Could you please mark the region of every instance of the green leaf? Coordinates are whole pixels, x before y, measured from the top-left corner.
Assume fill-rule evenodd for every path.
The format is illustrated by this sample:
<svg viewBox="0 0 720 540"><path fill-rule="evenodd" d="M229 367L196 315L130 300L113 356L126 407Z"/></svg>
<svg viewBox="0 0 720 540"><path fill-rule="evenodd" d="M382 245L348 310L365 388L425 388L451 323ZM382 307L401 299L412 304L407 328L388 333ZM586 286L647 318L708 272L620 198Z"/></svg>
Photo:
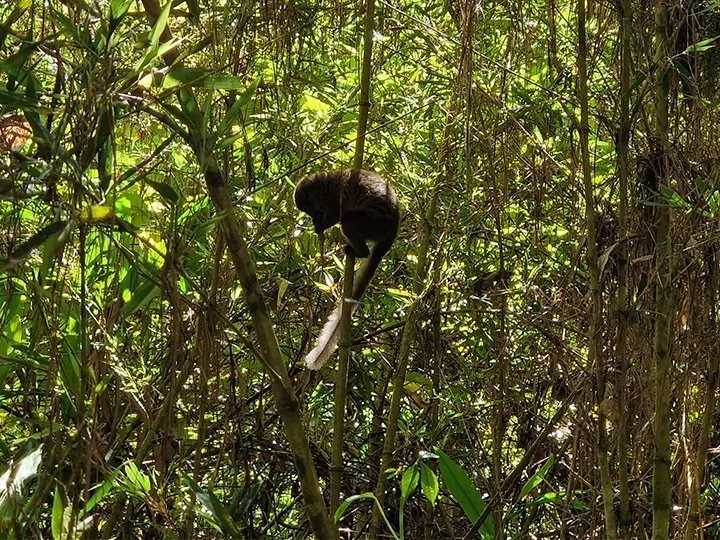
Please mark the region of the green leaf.
<svg viewBox="0 0 720 540"><path fill-rule="evenodd" d="M88 513L112 491L115 486L117 477L121 469L116 469L97 489L79 513L78 518L81 518Z"/></svg>
<svg viewBox="0 0 720 540"><path fill-rule="evenodd" d="M212 75L212 70L205 68L183 67L169 69L166 76L166 80L170 86L180 83L189 86L201 86L201 81L206 78Z"/></svg>
<svg viewBox="0 0 720 540"><path fill-rule="evenodd" d="M334 515L334 522L338 523L344 514L351 504L359 500L369 499L376 500L376 499L373 493L362 493L364 494L354 495L347 498L340 504Z"/></svg>
<svg viewBox="0 0 720 540"><path fill-rule="evenodd" d="M334 515L334 522L337 524L342 517L349 506L354 502L365 499L371 499L376 504L385 523L392 536L395 540L399 540L399 538L389 522L383 509L380 505L379 502L373 493L365 493L351 496L345 499L339 506Z"/></svg>
<svg viewBox="0 0 720 540"><path fill-rule="evenodd" d="M146 183L150 186L160 195L167 200L173 204L177 203L179 199L177 192L168 184L147 179L146 178Z"/></svg>
<svg viewBox="0 0 720 540"><path fill-rule="evenodd" d="M437 477L432 469L426 465L423 461L420 461L421 477L421 487L423 494L428 501L434 506L439 492L439 485Z"/></svg>
<svg viewBox="0 0 720 540"><path fill-rule="evenodd" d="M671 207L680 208L686 210L692 210L692 206L683 199L676 191L671 188L661 184L661 192L663 197L668 203Z"/></svg>
<svg viewBox="0 0 720 540"><path fill-rule="evenodd" d="M63 515L64 511L62 499L58 489L56 486L53 502L51 524L51 530L53 538L57 540L61 540L63 529Z"/></svg>
<svg viewBox="0 0 720 540"><path fill-rule="evenodd" d="M150 477L140 471L136 464L134 462L130 462L125 465L124 470L123 470L127 484L133 494L137 496L145 496L149 494L151 489L151 482Z"/></svg>
<svg viewBox="0 0 720 540"><path fill-rule="evenodd" d="M110 14L111 24L116 24L119 20L123 18L127 12L133 0L112 0L110 4Z"/></svg>
<svg viewBox="0 0 720 540"><path fill-rule="evenodd" d="M80 367L77 359L74 354L65 354L61 357L60 366L60 379L68 393L73 397L79 396L81 386L80 381Z"/></svg>
<svg viewBox="0 0 720 540"><path fill-rule="evenodd" d="M520 493L519 498L521 499L529 493L536 487L541 483L554 463L554 455L551 455L550 457L540 470L531 477L524 485Z"/></svg>
<svg viewBox="0 0 720 540"><path fill-rule="evenodd" d="M159 44L161 36L166 27L169 18L170 10L172 6L172 0L170 0L165 5L153 28L151 36L151 44L156 46Z"/></svg>
<svg viewBox="0 0 720 540"><path fill-rule="evenodd" d="M100 222L113 215L114 210L112 207L104 205L90 205L92 206L87 206L81 209L79 213L79 221L85 223L95 223Z"/></svg>
<svg viewBox="0 0 720 540"><path fill-rule="evenodd" d="M251 506L255 501L264 483L260 481L254 481L243 497L244 489L237 489L236 494L236 499L229 506L229 510L234 519L239 519L244 517L250 509Z"/></svg>
<svg viewBox="0 0 720 540"><path fill-rule="evenodd" d="M130 300L123 308L123 312L126 316L132 314L146 306L150 301L159 296L161 292L159 287L153 282L147 279L146 281L135 289Z"/></svg>
<svg viewBox="0 0 720 540"><path fill-rule="evenodd" d="M257 90L261 80L260 78L256 78L242 93L228 110L218 127L218 134L224 134L236 121L240 115L242 110L246 107Z"/></svg>
<svg viewBox="0 0 720 540"><path fill-rule="evenodd" d="M177 38L160 45L160 38L167 24L172 3L170 0L165 6L154 26L151 35L150 43L144 54L136 63L134 67L134 72L138 73L153 62L159 57L177 44Z"/></svg>
<svg viewBox="0 0 720 540"><path fill-rule="evenodd" d="M225 75L216 75L207 78L202 81L202 87L223 90L232 90L236 91L245 87L244 77Z"/></svg>
<svg viewBox="0 0 720 540"><path fill-rule="evenodd" d="M0 72L7 72L16 70L22 67L32 54L37 48L38 44L34 42L24 46L16 53L10 56L2 62L0 62Z"/></svg>
<svg viewBox="0 0 720 540"><path fill-rule="evenodd" d="M0 23L0 48L1 50L13 23L19 19L23 14L32 4L32 0L15 0L13 10L8 17L8 18Z"/></svg>
<svg viewBox="0 0 720 540"><path fill-rule="evenodd" d="M320 114L324 114L330 111L333 107L332 105L316 97L309 93L305 93L300 99L299 106L303 109Z"/></svg>
<svg viewBox="0 0 720 540"><path fill-rule="evenodd" d="M228 511L226 506L222 503L214 493L204 490L188 476L184 474L183 479L196 493L197 497L216 520L218 524L224 532L233 538L244 538L240 530Z"/></svg>
<svg viewBox="0 0 720 540"><path fill-rule="evenodd" d="M47 242L53 237L56 237L65 229L69 222L68 220L62 220L46 226L34 234L26 241L15 249L12 253L8 255L7 259L0 261L0 271L5 271L15 267L23 259L29 255L33 250L38 248Z"/></svg>
<svg viewBox="0 0 720 540"><path fill-rule="evenodd" d="M715 37L703 40L691 45L685 49L684 53L701 52L707 51L715 46L714 43L720 36L715 36Z"/></svg>
<svg viewBox="0 0 720 540"><path fill-rule="evenodd" d="M89 34L82 32L74 22L67 16L58 10L53 9L53 18L72 39L73 45L78 46L88 46L88 40Z"/></svg>
<svg viewBox="0 0 720 540"><path fill-rule="evenodd" d="M401 498L406 502L418 486L420 478L420 470L415 463L411 467L407 468L402 477L401 482Z"/></svg>
<svg viewBox="0 0 720 540"><path fill-rule="evenodd" d="M467 474L448 456L443 451L438 451L440 469L443 480L455 501L458 503L473 524L485 510L487 506ZM489 516L479 530L480 537L487 540L492 540L495 536L494 524L491 516Z"/></svg>

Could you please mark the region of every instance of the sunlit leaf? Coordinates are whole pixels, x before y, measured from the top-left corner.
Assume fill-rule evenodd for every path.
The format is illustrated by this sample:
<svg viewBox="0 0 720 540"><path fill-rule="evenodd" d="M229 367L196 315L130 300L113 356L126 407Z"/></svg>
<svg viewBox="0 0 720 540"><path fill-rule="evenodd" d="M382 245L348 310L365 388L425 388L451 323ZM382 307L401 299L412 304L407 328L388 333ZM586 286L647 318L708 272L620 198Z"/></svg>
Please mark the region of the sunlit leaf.
<svg viewBox="0 0 720 540"><path fill-rule="evenodd" d="M113 23L123 18L129 9L133 1L134 0L111 0L110 5L110 18Z"/></svg>
<svg viewBox="0 0 720 540"><path fill-rule="evenodd" d="M132 295L131 299L123 308L123 312L127 315L134 313L148 305L153 299L161 295L161 289L153 282L148 280L136 288Z"/></svg>
<svg viewBox="0 0 720 540"><path fill-rule="evenodd" d="M61 496L57 486L54 493L53 502L51 524L51 530L53 538L57 540L61 540L63 532L63 520L64 508Z"/></svg>
<svg viewBox="0 0 720 540"><path fill-rule="evenodd" d="M87 206L82 209L79 214L79 218L81 222L90 223L96 223L104 220L113 215L114 210L111 206L97 205Z"/></svg>
<svg viewBox="0 0 720 540"><path fill-rule="evenodd" d="M149 185L160 195L167 200L173 204L177 204L179 197L176 191L169 184L161 182L157 182L146 178L145 182Z"/></svg>
<svg viewBox="0 0 720 540"><path fill-rule="evenodd" d="M524 484L519 496L521 499L529 493L542 482L550 469L554 463L554 457L552 454L550 457L540 470L528 479L526 483Z"/></svg>
<svg viewBox="0 0 720 540"><path fill-rule="evenodd" d="M214 493L204 490L193 480L185 474L182 479L195 491L198 498L212 515L220 526L222 530L232 538L243 538L240 530L230 514L227 508Z"/></svg>
<svg viewBox="0 0 720 540"><path fill-rule="evenodd" d="M16 53L10 56L0 63L0 73L2 73L18 69L23 66L37 48L38 44L36 43L31 43L24 46Z"/></svg>
<svg viewBox="0 0 720 540"><path fill-rule="evenodd" d="M95 490L90 498L83 508L79 511L79 517L81 517L88 513L111 492L115 485L117 477L121 469L117 469L112 472L100 486Z"/></svg>
<svg viewBox="0 0 720 540"><path fill-rule="evenodd" d="M439 492L439 483L437 477L432 469L425 464L424 461L420 461L421 477L421 487L423 494L428 501L434 506Z"/></svg>
<svg viewBox="0 0 720 540"><path fill-rule="evenodd" d="M453 460L442 451L437 451L440 457L439 464L443 480L453 498L458 503L473 524L485 510L487 506L481 496L465 471L460 468ZM495 538L494 527L492 516L488 516L479 531L480 536L485 540L491 540Z"/></svg>
<svg viewBox="0 0 720 540"><path fill-rule="evenodd" d="M420 478L420 471L416 464L414 464L405 470L401 479L401 498L407 501L419 484Z"/></svg>

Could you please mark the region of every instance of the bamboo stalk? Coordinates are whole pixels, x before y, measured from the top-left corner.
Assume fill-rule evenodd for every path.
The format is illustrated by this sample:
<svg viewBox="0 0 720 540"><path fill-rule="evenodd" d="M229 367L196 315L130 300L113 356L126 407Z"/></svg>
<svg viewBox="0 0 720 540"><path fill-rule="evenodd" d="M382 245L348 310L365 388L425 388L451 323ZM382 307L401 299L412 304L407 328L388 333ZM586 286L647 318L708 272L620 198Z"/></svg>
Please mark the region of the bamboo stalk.
<svg viewBox="0 0 720 540"><path fill-rule="evenodd" d="M688 492L689 503L688 516L685 532L685 540L694 540L697 536L697 531L700 525L701 509L700 492L704 479L707 454L716 411L716 395L720 373L720 344L716 343L708 359L707 375L704 404L701 423L696 452L690 463L691 471ZM709 275L708 296L713 307L709 317L710 328L717 329L717 314L715 308L717 301L718 286L716 257L714 251L707 262Z"/></svg>
<svg viewBox="0 0 720 540"><path fill-rule="evenodd" d="M655 311L653 351L655 366L655 410L653 488L652 504L653 508L653 540L666 540L669 534L672 488L670 434L670 406L672 398L670 379L671 364L670 349L670 339L673 317L670 258L671 254L669 230L670 220L669 207L658 194L654 227L656 248ZM658 186L668 186L669 178L668 133L668 112L670 69L667 61L669 49L667 0L657 0L655 8L655 60L657 67L655 86L655 135L659 168L655 172L659 175Z"/></svg>
<svg viewBox="0 0 720 540"><path fill-rule="evenodd" d="M619 242L617 254L618 273L616 355L619 366L618 389L618 407L619 415L617 431L619 498L619 523L622 537L629 537L631 523L629 505L628 419L629 413L627 405L627 377L628 369L627 346L628 315L628 250L627 246L628 226L628 167L629 140L631 123L629 106L630 102L630 79L631 59L630 55L631 19L631 0L621 0L621 55L620 130L617 147L619 184Z"/></svg>
<svg viewBox="0 0 720 540"><path fill-rule="evenodd" d="M587 228L587 263L590 280L591 304L591 318L589 332L588 367L595 365L597 410L598 419L597 428L598 445L597 452L604 511L605 527L605 537L609 540L617 539L617 527L613 504L613 489L608 460L608 437L605 412L601 405L605 398L605 366L601 336L602 314L602 296L599 283L599 273L597 247L597 230L592 173L588 140L589 136L588 89L587 57L586 12L585 0L579 0L578 5L578 99L580 106L580 142Z"/></svg>
<svg viewBox="0 0 720 540"><path fill-rule="evenodd" d="M351 323L352 305L347 301L353 293L355 257L346 253L344 272L343 299L341 311L341 331L338 366L335 384L333 438L333 447L331 463L330 488L330 508L333 516L339 505L342 477L343 445L345 425L345 415L347 396L347 380L349 369L349 359L351 340ZM363 168L365 139L370 106L370 84L372 72L372 53L374 22L374 0L367 0L364 25L364 36L359 109L356 144L353 167L358 170Z"/></svg>
<svg viewBox="0 0 720 540"><path fill-rule="evenodd" d="M333 429L333 443L331 460L330 483L330 511L332 516L339 506L342 481L343 462L343 445L345 426L345 416L347 397L347 382L349 367L349 357L351 342L351 322L352 306L348 299L352 294L354 279L354 273L355 257L346 253L343 292L343 299L341 311L341 334L339 346L339 359L335 383Z"/></svg>

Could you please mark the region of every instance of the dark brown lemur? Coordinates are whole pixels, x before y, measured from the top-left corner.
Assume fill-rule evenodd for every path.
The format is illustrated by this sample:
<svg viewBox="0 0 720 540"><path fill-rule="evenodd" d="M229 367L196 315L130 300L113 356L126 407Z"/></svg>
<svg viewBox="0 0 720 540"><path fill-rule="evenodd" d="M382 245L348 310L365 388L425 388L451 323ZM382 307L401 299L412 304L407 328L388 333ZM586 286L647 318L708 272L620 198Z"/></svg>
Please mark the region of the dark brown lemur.
<svg viewBox="0 0 720 540"><path fill-rule="evenodd" d="M295 203L298 209L308 214L312 219L315 231L320 235L328 228L339 222L346 241L345 252L357 258L367 258L356 274L351 298L356 301L352 305L352 311L356 309L359 300L367 288L383 257L388 251L396 238L399 224L399 213L395 193L387 181L376 173L363 170L345 169L338 171L314 173L300 180L295 191ZM339 304L328 319L314 347L306 357L306 366L310 369L319 370L329 359L339 340L341 308Z"/></svg>

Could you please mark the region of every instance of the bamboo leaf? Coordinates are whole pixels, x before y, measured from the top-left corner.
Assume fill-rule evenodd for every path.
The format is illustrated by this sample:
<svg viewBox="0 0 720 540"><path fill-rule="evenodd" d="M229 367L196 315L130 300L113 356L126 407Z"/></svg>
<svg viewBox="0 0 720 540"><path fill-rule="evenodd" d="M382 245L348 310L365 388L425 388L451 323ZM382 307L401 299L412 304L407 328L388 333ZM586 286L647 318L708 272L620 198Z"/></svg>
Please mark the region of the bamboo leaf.
<svg viewBox="0 0 720 540"><path fill-rule="evenodd" d="M423 461L420 461L421 473L421 487L423 494L428 501L434 506L439 492L439 485L437 477L432 469L426 465Z"/></svg>
<svg viewBox="0 0 720 540"><path fill-rule="evenodd" d="M524 485L520 493L519 498L521 499L524 497L539 485L543 480L554 463L554 457L552 454L550 457L540 470L531 477Z"/></svg>
<svg viewBox="0 0 720 540"><path fill-rule="evenodd" d="M401 481L401 498L404 500L408 500L419 484L420 476L420 471L415 463L404 472Z"/></svg>
<svg viewBox="0 0 720 540"><path fill-rule="evenodd" d="M460 468L453 460L442 451L437 451L440 457L439 462L441 473L443 480L455 501L458 503L473 524L486 509L486 504L465 471ZM488 517L482 526L479 531L480 537L486 540L494 539L495 535L492 517Z"/></svg>

